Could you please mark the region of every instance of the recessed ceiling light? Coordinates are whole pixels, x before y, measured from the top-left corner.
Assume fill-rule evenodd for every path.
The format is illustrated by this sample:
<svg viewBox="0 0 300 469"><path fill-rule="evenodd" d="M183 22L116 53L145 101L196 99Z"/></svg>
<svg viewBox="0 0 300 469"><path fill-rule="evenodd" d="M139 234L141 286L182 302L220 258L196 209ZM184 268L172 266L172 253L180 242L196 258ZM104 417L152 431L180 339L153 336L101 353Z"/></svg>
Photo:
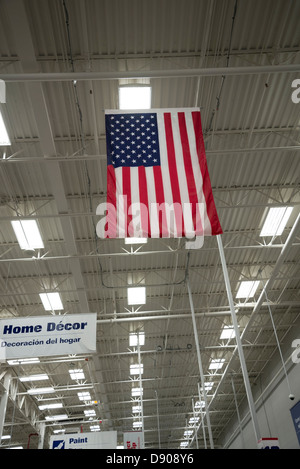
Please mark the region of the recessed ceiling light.
<svg viewBox="0 0 300 469"><path fill-rule="evenodd" d="M146 302L146 288L144 287L131 287L127 289L128 297L128 305L136 305L145 304Z"/></svg>
<svg viewBox="0 0 300 469"><path fill-rule="evenodd" d="M238 290L237 295L236 293L236 298L246 298L253 297L259 285L259 281L242 281Z"/></svg>
<svg viewBox="0 0 300 469"><path fill-rule="evenodd" d="M293 207L272 207L269 211L261 231L260 236L277 236L281 235L291 214Z"/></svg>
<svg viewBox="0 0 300 469"><path fill-rule="evenodd" d="M44 245L38 226L36 220L12 220L11 223L21 249L26 250L43 249Z"/></svg>
<svg viewBox="0 0 300 469"><path fill-rule="evenodd" d="M147 86L120 86L119 89L119 110L130 110L147 109L151 109L151 87Z"/></svg>

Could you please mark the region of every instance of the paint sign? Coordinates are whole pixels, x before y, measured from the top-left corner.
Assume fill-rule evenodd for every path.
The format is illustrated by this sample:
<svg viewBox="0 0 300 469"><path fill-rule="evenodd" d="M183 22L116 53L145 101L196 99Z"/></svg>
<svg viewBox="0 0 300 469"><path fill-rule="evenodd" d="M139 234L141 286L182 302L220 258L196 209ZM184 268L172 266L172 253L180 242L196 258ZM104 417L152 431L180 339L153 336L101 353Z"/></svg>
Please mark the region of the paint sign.
<svg viewBox="0 0 300 469"><path fill-rule="evenodd" d="M0 320L0 357L1 361L10 359L29 358L45 356L64 355L86 353L94 353L96 350L96 313L88 314L64 315L16 318Z"/></svg>
<svg viewBox="0 0 300 469"><path fill-rule="evenodd" d="M123 436L124 436L124 449L143 449L144 447L144 437L143 432L133 431L131 432L125 432Z"/></svg>
<svg viewBox="0 0 300 469"><path fill-rule="evenodd" d="M117 431L109 431L105 432L100 432L77 433L71 434L50 436L50 442L49 449L62 449L60 450L67 449L116 449L117 443Z"/></svg>
<svg viewBox="0 0 300 469"><path fill-rule="evenodd" d="M279 445L278 438L261 438L258 443L258 448L261 449L280 449Z"/></svg>

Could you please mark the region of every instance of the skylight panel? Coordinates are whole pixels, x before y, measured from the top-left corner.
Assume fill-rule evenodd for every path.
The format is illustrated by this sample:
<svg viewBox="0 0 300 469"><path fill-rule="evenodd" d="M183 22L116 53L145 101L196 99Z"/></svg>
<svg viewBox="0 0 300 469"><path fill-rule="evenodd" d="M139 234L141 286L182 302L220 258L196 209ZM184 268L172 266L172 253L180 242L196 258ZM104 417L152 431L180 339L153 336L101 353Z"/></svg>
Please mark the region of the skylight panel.
<svg viewBox="0 0 300 469"><path fill-rule="evenodd" d="M46 416L45 419L49 421L53 421L66 420L69 418L67 414L62 414L60 415L56 415Z"/></svg>
<svg viewBox="0 0 300 469"><path fill-rule="evenodd" d="M85 377L84 373L82 369L71 369L73 370L69 370L69 372L71 379L76 380L85 379Z"/></svg>
<svg viewBox="0 0 300 469"><path fill-rule="evenodd" d="M34 375L31 375L27 376L19 377L19 380L22 382L28 382L44 380L48 380L49 378L50 377L46 374L38 374Z"/></svg>
<svg viewBox="0 0 300 469"><path fill-rule="evenodd" d="M259 285L259 281L242 281L238 290L237 295L236 293L236 298L246 298L253 297Z"/></svg>
<svg viewBox="0 0 300 469"><path fill-rule="evenodd" d="M137 237L127 237L129 238L125 238L125 244L146 244L147 242L147 238Z"/></svg>
<svg viewBox="0 0 300 469"><path fill-rule="evenodd" d="M145 333L143 332L139 332L137 333L130 333L129 338L129 345L131 346L135 346L139 345L141 346L145 344Z"/></svg>
<svg viewBox="0 0 300 469"><path fill-rule="evenodd" d="M54 403L50 404L47 404L39 406L39 409L42 410L46 410L62 408L63 406L63 404L61 403Z"/></svg>
<svg viewBox="0 0 300 469"><path fill-rule="evenodd" d="M209 369L218 370L222 368L224 364L225 360L226 359L212 359L212 360L209 366Z"/></svg>
<svg viewBox="0 0 300 469"><path fill-rule="evenodd" d="M224 326L220 336L220 339L231 339L235 337L235 331L233 326Z"/></svg>
<svg viewBox="0 0 300 469"><path fill-rule="evenodd" d="M38 395L45 394L54 393L55 391L53 387L45 387L41 388L33 388L28 390L27 393L31 395Z"/></svg>
<svg viewBox="0 0 300 469"><path fill-rule="evenodd" d="M90 430L91 432L95 432L100 431L100 426L98 425L92 425L91 427L90 425Z"/></svg>
<svg viewBox="0 0 300 469"><path fill-rule="evenodd" d="M132 407L132 413L140 413L141 411L141 406L139 405L135 405L133 406Z"/></svg>
<svg viewBox="0 0 300 469"><path fill-rule="evenodd" d="M281 235L285 227L293 209L293 207L272 207L269 211L261 231L260 236L277 236Z"/></svg>
<svg viewBox="0 0 300 469"><path fill-rule="evenodd" d="M0 111L0 146L10 146L11 144L10 138L9 138L7 130L1 113Z"/></svg>
<svg viewBox="0 0 300 469"><path fill-rule="evenodd" d="M132 388L131 392L131 396L134 397L139 397L143 395L143 388L135 387L136 388Z"/></svg>
<svg viewBox="0 0 300 469"><path fill-rule="evenodd" d="M63 305L60 296L58 292L55 292L51 293L40 293L39 295L46 311L50 311L61 310L63 309Z"/></svg>
<svg viewBox="0 0 300 469"><path fill-rule="evenodd" d="M146 288L144 287L131 287L127 289L128 299L128 305L138 305L145 304L146 302Z"/></svg>
<svg viewBox="0 0 300 469"><path fill-rule="evenodd" d="M133 428L141 428L142 426L142 421L135 421L137 422L133 422Z"/></svg>
<svg viewBox="0 0 300 469"><path fill-rule="evenodd" d="M130 375L134 375L143 374L144 368L143 370L143 365L142 363L140 367L139 364L133 364L131 365L130 366Z"/></svg>
<svg viewBox="0 0 300 469"><path fill-rule="evenodd" d="M151 87L147 86L120 86L119 89L119 110L128 110L151 109Z"/></svg>
<svg viewBox="0 0 300 469"><path fill-rule="evenodd" d="M21 249L26 250L43 249L44 245L38 226L36 220L12 220L11 223Z"/></svg>
<svg viewBox="0 0 300 469"><path fill-rule="evenodd" d="M91 396L89 392L77 392L79 400L84 401L89 401L91 400Z"/></svg>

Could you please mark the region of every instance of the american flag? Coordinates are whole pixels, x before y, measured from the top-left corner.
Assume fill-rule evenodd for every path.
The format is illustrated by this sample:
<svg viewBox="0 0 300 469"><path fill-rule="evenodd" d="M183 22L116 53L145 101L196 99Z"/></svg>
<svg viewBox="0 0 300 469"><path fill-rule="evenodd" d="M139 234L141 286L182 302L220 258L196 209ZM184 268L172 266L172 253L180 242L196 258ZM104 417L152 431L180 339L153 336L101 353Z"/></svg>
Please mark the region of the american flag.
<svg viewBox="0 0 300 469"><path fill-rule="evenodd" d="M105 111L107 154L107 209L105 237L112 238L139 237L181 237L192 238L196 236L221 234L222 230L218 217L213 197L206 159L202 132L200 110L196 108L189 109L162 109L142 111Z"/></svg>

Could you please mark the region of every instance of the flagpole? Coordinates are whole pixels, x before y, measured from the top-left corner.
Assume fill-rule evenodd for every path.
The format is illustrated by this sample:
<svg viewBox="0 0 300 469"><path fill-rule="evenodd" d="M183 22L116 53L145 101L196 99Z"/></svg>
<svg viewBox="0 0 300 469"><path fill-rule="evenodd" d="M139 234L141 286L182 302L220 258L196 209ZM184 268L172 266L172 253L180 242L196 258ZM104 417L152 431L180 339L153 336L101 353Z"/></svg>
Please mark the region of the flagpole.
<svg viewBox="0 0 300 469"><path fill-rule="evenodd" d="M189 298L193 325L195 340L197 355L199 369L202 387L203 387L203 395L205 406L207 423L209 436L210 445L211 449L214 449L214 445L211 427L209 411L208 407L207 398L205 387L205 383L201 356L197 328L196 324L194 308L189 279L187 270L186 277L186 282ZM188 255L189 257L189 252Z"/></svg>
<svg viewBox="0 0 300 469"><path fill-rule="evenodd" d="M260 432L258 421L257 417L253 398L248 374L244 355L237 321L230 284L227 268L221 235L216 235L219 249L223 272L227 293L231 314L233 326L234 326L236 342L240 360L248 402L249 407L255 434L257 446L261 437Z"/></svg>

